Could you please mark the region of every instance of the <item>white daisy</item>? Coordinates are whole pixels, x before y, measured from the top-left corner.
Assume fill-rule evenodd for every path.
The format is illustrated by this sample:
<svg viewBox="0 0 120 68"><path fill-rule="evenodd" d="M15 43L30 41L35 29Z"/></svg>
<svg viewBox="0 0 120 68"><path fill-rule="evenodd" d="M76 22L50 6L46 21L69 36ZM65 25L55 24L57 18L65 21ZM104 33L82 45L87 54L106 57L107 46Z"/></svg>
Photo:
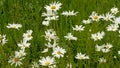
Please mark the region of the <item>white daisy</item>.
<svg viewBox="0 0 120 68"><path fill-rule="evenodd" d="M118 51L119 56L120 55L120 51Z"/></svg>
<svg viewBox="0 0 120 68"><path fill-rule="evenodd" d="M112 23L119 24L120 24L120 17L116 17L115 19L114 17L114 22Z"/></svg>
<svg viewBox="0 0 120 68"><path fill-rule="evenodd" d="M21 57L26 56L26 52L25 54L24 50L18 50L20 51L15 51L15 56L17 57Z"/></svg>
<svg viewBox="0 0 120 68"><path fill-rule="evenodd" d="M45 36L44 34L45 39L49 41L50 42L52 40L58 39L57 35L56 37L56 32L52 30L54 29L47 29L49 30L45 31Z"/></svg>
<svg viewBox="0 0 120 68"><path fill-rule="evenodd" d="M90 24L91 23L91 19L87 19L89 20L83 20L82 22L85 24Z"/></svg>
<svg viewBox="0 0 120 68"><path fill-rule="evenodd" d="M119 25L117 24L111 24L106 27L107 31L117 31L119 27Z"/></svg>
<svg viewBox="0 0 120 68"><path fill-rule="evenodd" d="M119 12L118 9L119 8L114 7L112 8L111 9L111 13L116 14Z"/></svg>
<svg viewBox="0 0 120 68"><path fill-rule="evenodd" d="M75 25L75 27L71 27L74 29L72 30L79 31L84 31L84 29L85 27L81 25L77 26L79 25Z"/></svg>
<svg viewBox="0 0 120 68"><path fill-rule="evenodd" d="M105 36L105 32L101 31L103 32L99 32L92 34L91 35L91 39L93 39L95 41L100 40Z"/></svg>
<svg viewBox="0 0 120 68"><path fill-rule="evenodd" d="M19 30L20 27L21 29L22 25L21 24L17 24L13 23L14 24L7 24L9 25L5 27L9 28L13 28Z"/></svg>
<svg viewBox="0 0 120 68"><path fill-rule="evenodd" d="M79 60L84 59L89 59L89 56L85 55L87 54L77 53L78 54L74 57L77 59L81 59Z"/></svg>
<svg viewBox="0 0 120 68"><path fill-rule="evenodd" d="M101 18L101 16L97 14L97 13L93 11L91 15L89 16L93 21L97 21L98 22Z"/></svg>
<svg viewBox="0 0 120 68"><path fill-rule="evenodd" d="M61 16L62 15L67 16L74 16L79 12L74 12L74 10L70 11L71 10L62 12Z"/></svg>
<svg viewBox="0 0 120 68"><path fill-rule="evenodd" d="M70 33L68 33L67 36L65 36L63 37L67 39L65 40L77 40L77 37L75 37Z"/></svg>
<svg viewBox="0 0 120 68"><path fill-rule="evenodd" d="M18 57L14 56L16 57L11 57L9 61L7 62L10 63L11 63L11 65L15 64L15 67L18 66L22 65L22 62L21 61L25 58L21 57L23 58L19 57Z"/></svg>
<svg viewBox="0 0 120 68"><path fill-rule="evenodd" d="M43 20L42 25L49 26L50 22L51 21L44 21Z"/></svg>
<svg viewBox="0 0 120 68"><path fill-rule="evenodd" d="M51 17L52 16L56 16L57 12L53 12L52 10L47 10L46 14L45 12L41 14L43 15L41 16Z"/></svg>
<svg viewBox="0 0 120 68"><path fill-rule="evenodd" d="M26 31L28 32L23 34L24 40L27 40L28 41L32 39L33 37L32 36L32 32L34 31L30 30L28 30Z"/></svg>
<svg viewBox="0 0 120 68"><path fill-rule="evenodd" d="M44 57L40 60L39 61L42 66L49 66L55 64L55 62L54 58L52 58L48 56L46 57Z"/></svg>
<svg viewBox="0 0 120 68"><path fill-rule="evenodd" d="M99 61L98 59L99 63L106 63L106 59L102 57L101 59L100 57Z"/></svg>
<svg viewBox="0 0 120 68"><path fill-rule="evenodd" d="M21 43L18 43L18 47L19 47L24 50L26 48L30 48L28 47L32 44L31 43L27 43L27 41L21 41Z"/></svg>
<svg viewBox="0 0 120 68"><path fill-rule="evenodd" d="M54 2L50 3L50 4L45 6L46 11L47 10L51 10L56 11L60 9L62 4L58 2Z"/></svg>
<svg viewBox="0 0 120 68"><path fill-rule="evenodd" d="M102 15L103 20L108 21L113 21L113 17L114 18L116 17L111 13L107 12L109 13L107 13L104 15Z"/></svg>
<svg viewBox="0 0 120 68"><path fill-rule="evenodd" d="M58 20L58 17L60 16L49 16L51 17L47 17L44 19L48 21L53 20Z"/></svg>
<svg viewBox="0 0 120 68"><path fill-rule="evenodd" d="M103 47L103 46L96 45L95 47L96 51L101 51Z"/></svg>
<svg viewBox="0 0 120 68"><path fill-rule="evenodd" d="M110 50L111 47L112 49L112 45L109 43L101 45L104 47L100 50L104 53L108 53Z"/></svg>
<svg viewBox="0 0 120 68"><path fill-rule="evenodd" d="M36 62L32 62L32 66L31 64L32 68L39 68L39 64Z"/></svg>
<svg viewBox="0 0 120 68"><path fill-rule="evenodd" d="M49 48L53 48L57 46L58 44L55 40L53 44L52 45L49 41L47 44L44 45L47 46Z"/></svg>
<svg viewBox="0 0 120 68"><path fill-rule="evenodd" d="M0 42L2 45L6 44L8 40L6 39L6 35L1 35L0 33Z"/></svg>
<svg viewBox="0 0 120 68"><path fill-rule="evenodd" d="M42 53L44 53L48 52L48 48L47 48L43 50Z"/></svg>
<svg viewBox="0 0 120 68"><path fill-rule="evenodd" d="M63 49L58 46L54 48L53 49L53 53L52 54L53 56L58 58L63 57L64 57L65 52L66 53L65 49Z"/></svg>

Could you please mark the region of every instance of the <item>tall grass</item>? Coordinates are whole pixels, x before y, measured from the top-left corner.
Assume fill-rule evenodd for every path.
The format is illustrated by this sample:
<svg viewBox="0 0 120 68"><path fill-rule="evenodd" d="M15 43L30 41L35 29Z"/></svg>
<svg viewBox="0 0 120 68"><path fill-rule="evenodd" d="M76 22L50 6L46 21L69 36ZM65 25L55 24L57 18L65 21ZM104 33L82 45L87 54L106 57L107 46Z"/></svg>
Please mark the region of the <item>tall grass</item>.
<svg viewBox="0 0 120 68"><path fill-rule="evenodd" d="M52 48L51 51L44 54L41 53L45 47L45 43L46 43L44 36L43 38L42 36L47 29L53 29L56 31L57 35L59 38L59 46L63 47L67 52L64 58L59 58L61 59L57 60L57 68L65 68L67 64L67 63L71 63L73 67L74 68L119 68L120 66L120 56L117 51L120 50L120 39L117 32L106 32L106 35L102 41L99 41L95 42L90 38L92 33L95 33L99 31L105 30L105 27L111 22L105 22L101 21L100 23L93 23L89 25L85 25L86 29L82 32L77 32L72 30L72 26L76 25L83 25L82 21L83 19L87 19L92 12L93 11L95 11L100 14L108 12L114 6L120 9L120 1L118 0L72 0L55 0L60 2L63 4L62 7L59 12L60 13L63 11L68 10L74 10L80 12L76 15L78 16L68 17L62 16L60 15L59 20L55 21L52 23L47 27L42 25L42 21L44 20L44 17L41 17L42 12L44 12L45 11L44 6L50 3L54 0L0 0L0 34L5 34L7 35L8 43L5 45L4 46L0 45L0 68L14 68L14 66L13 66L8 63L9 57L9 56L13 55L15 51L19 49L17 46L18 43L23 39L22 35L27 31L25 30L32 29L33 31L33 35L32 33L33 38L30 42L31 44L30 48L26 50L27 55L26 56L23 62L23 63L24 64L17 68L31 68L31 65L30 65L32 61L38 61L41 55L42 57L46 56L51 55L52 51ZM110 42L113 46L112 50L110 53L104 54L100 52L96 52L95 49L95 45L98 44L102 45L103 44L108 42ZM90 58L89 60L77 60L76 61L75 56L78 52L82 52L87 54L91 57ZM7 23L13 23L13 22L22 24L22 28L18 31L19 30L9 29L5 27L9 24ZM72 32L78 39L77 41L69 41L64 39L64 37L68 32ZM107 63L99 64L98 59L103 56L109 61L105 62ZM114 59L114 56L117 56L117 59ZM90 28L93 31L89 32ZM120 15L118 12L117 16L119 16ZM40 68L45 68L41 66Z"/></svg>

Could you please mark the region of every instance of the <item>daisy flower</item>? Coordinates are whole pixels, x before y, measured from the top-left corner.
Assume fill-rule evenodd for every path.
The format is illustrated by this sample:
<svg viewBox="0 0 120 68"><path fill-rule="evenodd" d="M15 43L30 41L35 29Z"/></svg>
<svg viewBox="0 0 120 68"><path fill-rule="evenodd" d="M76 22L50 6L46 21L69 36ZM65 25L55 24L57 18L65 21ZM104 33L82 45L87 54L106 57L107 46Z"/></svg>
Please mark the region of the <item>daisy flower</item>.
<svg viewBox="0 0 120 68"><path fill-rule="evenodd" d="M47 48L43 50L42 53L44 53L48 52L48 48Z"/></svg>
<svg viewBox="0 0 120 68"><path fill-rule="evenodd" d="M120 55L120 51L118 51L119 56Z"/></svg>
<svg viewBox="0 0 120 68"><path fill-rule="evenodd" d="M18 50L20 51L15 51L15 56L17 57L21 57L26 56L26 52L25 54L24 50Z"/></svg>
<svg viewBox="0 0 120 68"><path fill-rule="evenodd" d="M54 58L52 58L48 56L46 57L44 57L40 60L39 61L42 66L49 66L55 64L55 62Z"/></svg>
<svg viewBox="0 0 120 68"><path fill-rule="evenodd" d="M95 41L100 40L105 36L105 32L101 31L103 32L99 32L92 34L91 35L91 39L93 39Z"/></svg>
<svg viewBox="0 0 120 68"><path fill-rule="evenodd" d="M0 42L2 45L6 44L8 40L6 39L6 35L1 35L0 33Z"/></svg>
<svg viewBox="0 0 120 68"><path fill-rule="evenodd" d="M116 14L119 12L118 9L119 8L114 7L112 8L111 9L111 13Z"/></svg>
<svg viewBox="0 0 120 68"><path fill-rule="evenodd" d="M89 59L89 56L85 55L87 54L77 53L78 54L74 57L77 59L81 59L79 60L84 59Z"/></svg>
<svg viewBox="0 0 120 68"><path fill-rule="evenodd" d="M103 53L107 53L111 50L109 49L112 48L112 44L109 43L101 45L103 46L102 51Z"/></svg>
<svg viewBox="0 0 120 68"><path fill-rule="evenodd" d="M61 16L62 15L67 16L74 16L79 12L74 12L74 10L70 11L71 10L62 12Z"/></svg>
<svg viewBox="0 0 120 68"><path fill-rule="evenodd" d="M46 20L48 21L44 21L43 20L42 25L49 26L50 22L51 21Z"/></svg>
<svg viewBox="0 0 120 68"><path fill-rule="evenodd" d="M15 67L18 66L22 65L22 62L21 61L25 58L21 57L23 58L19 57L18 57L14 56L16 57L11 57L9 61L7 62L10 63L11 63L11 65L15 64Z"/></svg>
<svg viewBox="0 0 120 68"><path fill-rule="evenodd" d="M58 44L55 40L52 45L49 41L47 44L44 45L47 46L49 48L53 48L57 46Z"/></svg>
<svg viewBox="0 0 120 68"><path fill-rule="evenodd" d="M82 22L85 24L90 24L91 23L91 19L87 19L89 20L83 20Z"/></svg>
<svg viewBox="0 0 120 68"><path fill-rule="evenodd" d="M102 16L103 20L108 21L114 21L112 19L116 17L111 13L108 12L107 14L103 15Z"/></svg>
<svg viewBox="0 0 120 68"><path fill-rule="evenodd" d="M32 68L39 68L39 64L36 62L32 62L32 66L31 64Z"/></svg>
<svg viewBox="0 0 120 68"><path fill-rule="evenodd" d="M103 48L103 46L96 45L95 47L96 51L101 51Z"/></svg>
<svg viewBox="0 0 120 68"><path fill-rule="evenodd" d="M120 24L120 17L116 17L118 18L115 18L113 23L118 24Z"/></svg>
<svg viewBox="0 0 120 68"><path fill-rule="evenodd" d="M63 49L58 46L54 48L53 49L53 53L52 54L53 56L58 58L63 57L64 57L65 52L66 53L65 49Z"/></svg>
<svg viewBox="0 0 120 68"><path fill-rule="evenodd" d="M84 31L84 29L85 27L81 25L77 26L79 25L75 25L75 27L71 27L74 29L72 30L79 31Z"/></svg>
<svg viewBox="0 0 120 68"><path fill-rule="evenodd" d="M47 17L44 19L48 21L53 20L58 20L58 17L60 16L50 16L52 17Z"/></svg>
<svg viewBox="0 0 120 68"><path fill-rule="evenodd" d="M9 25L5 27L9 28L13 28L19 30L20 27L21 29L22 25L21 24L17 24L13 23L14 24L7 24Z"/></svg>
<svg viewBox="0 0 120 68"><path fill-rule="evenodd" d="M47 29L49 30L45 31L45 36L44 34L45 39L49 41L50 42L52 40L58 39L57 35L56 37L56 32L52 30L54 29Z"/></svg>
<svg viewBox="0 0 120 68"><path fill-rule="evenodd" d="M34 31L30 30L28 30L26 31L28 32L23 34L24 40L28 41L32 39L33 37L32 36L32 32Z"/></svg>
<svg viewBox="0 0 120 68"><path fill-rule="evenodd" d="M42 13L42 16L51 17L52 16L56 16L57 12L56 13L51 10L47 10L47 12Z"/></svg>
<svg viewBox="0 0 120 68"><path fill-rule="evenodd" d="M68 33L66 37L65 35L64 38L66 38L68 40L77 40L77 37L75 37L70 33Z"/></svg>
<svg viewBox="0 0 120 68"><path fill-rule="evenodd" d="M106 63L106 59L102 57L103 58L99 58L99 61L98 59L99 63Z"/></svg>
<svg viewBox="0 0 120 68"><path fill-rule="evenodd" d="M97 14L97 13L93 11L91 15L89 16L93 21L97 21L98 22L101 18L101 16Z"/></svg>
<svg viewBox="0 0 120 68"><path fill-rule="evenodd" d="M117 24L111 24L106 27L107 31L117 31L119 27L119 25Z"/></svg>
<svg viewBox="0 0 120 68"><path fill-rule="evenodd" d="M60 9L62 4L58 2L54 2L50 3L50 4L45 6L45 9L48 10L56 11Z"/></svg>
<svg viewBox="0 0 120 68"><path fill-rule="evenodd" d="M28 47L32 44L28 43L26 42L28 41L21 41L21 43L18 43L18 47L19 47L24 50L26 48L30 48Z"/></svg>

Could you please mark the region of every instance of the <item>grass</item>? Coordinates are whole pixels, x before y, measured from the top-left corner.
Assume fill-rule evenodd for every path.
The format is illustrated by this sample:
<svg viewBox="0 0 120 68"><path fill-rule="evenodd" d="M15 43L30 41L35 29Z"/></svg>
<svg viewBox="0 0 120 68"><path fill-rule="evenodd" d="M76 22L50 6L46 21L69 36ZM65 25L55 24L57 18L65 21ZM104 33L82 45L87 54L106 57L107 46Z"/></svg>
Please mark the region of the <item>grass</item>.
<svg viewBox="0 0 120 68"><path fill-rule="evenodd" d="M79 32L73 31L71 27L75 25L84 25L82 22L82 20L87 19L92 12L93 11L95 11L100 14L108 12L114 6L120 9L120 1L118 0L88 0L56 0L57 1L61 2L63 4L62 7L59 12L60 13L63 11L68 10L74 10L79 12L76 16L65 18L67 17L63 16L60 15L59 20L55 21L52 21L54 22L49 25L51 26L46 27L42 25L42 21L44 20L44 17L41 17L41 14L45 11L44 6L50 3L55 0L4 0L0 0L0 34L5 34L7 35L8 43L5 45L4 46L0 45L0 68L14 68L14 65L10 65L8 62L10 56L14 54L15 51L19 49L17 46L18 43L23 39L22 35L27 31L25 30L32 29L33 31L33 35L32 33L33 38L30 42L31 44L30 49L29 47L26 51L27 54L24 60L23 61L23 65L17 68L31 68L30 64L31 64L32 61L38 61L41 55L42 57L46 56L51 55L52 51L52 48L50 52L43 54L40 52L45 48L47 48L43 45L46 43L44 36L43 38L42 36L47 29L53 29L56 31L57 35L60 39L59 40L59 46L63 47L67 52L64 58L57 59L57 68L65 68L67 63L71 63L73 67L74 68L119 68L120 66L120 55L116 54L119 53L116 51L120 50L120 39L117 32L106 32L106 35L103 40L95 42L94 41L90 39L92 33L95 33L99 31L105 30L105 27L111 22L100 21L100 23L93 23L89 25L85 25L85 31L81 32ZM111 43L113 46L112 51L109 52L111 53L104 54L100 52L96 52L95 49L95 45L98 44L102 45L103 44L108 42ZM78 52L80 52L88 54L90 57L90 59L88 60L77 60L74 58L75 56ZM7 23L13 23L13 22L22 24L22 28L18 31L19 30L9 29L5 27L9 24ZM72 32L74 36L78 37L78 40L76 41L68 41L64 39L64 37L68 32ZM107 60L107 62L102 64L99 64L98 59L104 56ZM117 59L114 59L113 56L117 56ZM120 15L118 12L117 16L119 16ZM89 32L89 30L90 29L93 31ZM45 68L41 66L40 68Z"/></svg>

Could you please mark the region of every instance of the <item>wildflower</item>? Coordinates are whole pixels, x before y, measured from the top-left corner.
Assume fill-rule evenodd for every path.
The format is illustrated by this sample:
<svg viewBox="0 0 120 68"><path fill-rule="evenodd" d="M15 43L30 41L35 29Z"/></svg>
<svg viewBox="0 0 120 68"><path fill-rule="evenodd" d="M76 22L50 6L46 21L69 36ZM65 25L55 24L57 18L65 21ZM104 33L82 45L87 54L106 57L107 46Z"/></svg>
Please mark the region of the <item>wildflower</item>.
<svg viewBox="0 0 120 68"><path fill-rule="evenodd" d="M120 51L118 51L118 54L120 54Z"/></svg>
<svg viewBox="0 0 120 68"><path fill-rule="evenodd" d="M38 61L40 62L42 66L49 66L54 64L55 62L54 58L52 58L48 56L46 57L44 57L40 60Z"/></svg>
<svg viewBox="0 0 120 68"><path fill-rule="evenodd" d="M63 57L64 57L65 52L66 53L65 49L60 48L58 45L57 47L53 48L53 53L51 54L58 58Z"/></svg>
<svg viewBox="0 0 120 68"><path fill-rule="evenodd" d="M2 45L6 44L8 40L6 39L6 35L1 35L0 33L0 42Z"/></svg>
<svg viewBox="0 0 120 68"><path fill-rule="evenodd" d="M39 64L36 62L32 62L32 66L31 64L32 68L39 68Z"/></svg>
<svg viewBox="0 0 120 68"><path fill-rule="evenodd" d="M98 22L101 18L101 16L97 14L97 13L93 11L91 15L89 16L93 21L97 21Z"/></svg>
<svg viewBox="0 0 120 68"><path fill-rule="evenodd" d="M15 51L15 56L18 57L22 57L26 55L27 54L23 51L25 50L18 50L20 51Z"/></svg>
<svg viewBox="0 0 120 68"><path fill-rule="evenodd" d="M49 21L52 20L58 20L58 17L60 16L52 16L51 17L47 17L44 19Z"/></svg>
<svg viewBox="0 0 120 68"><path fill-rule="evenodd" d="M72 64L70 63L71 64L67 64L66 68L72 68Z"/></svg>
<svg viewBox="0 0 120 68"><path fill-rule="evenodd" d="M18 66L22 65L22 62L21 61L25 58L21 57L18 57L14 56L13 58L12 56L8 62L9 63L11 63L11 65L15 64L15 67Z"/></svg>
<svg viewBox="0 0 120 68"><path fill-rule="evenodd" d="M44 21L43 20L42 25L49 26L50 22L51 21Z"/></svg>
<svg viewBox="0 0 120 68"><path fill-rule="evenodd" d="M71 11L66 11L62 12L61 16L62 15L67 16L74 16L79 12L74 12L73 10Z"/></svg>
<svg viewBox="0 0 120 68"><path fill-rule="evenodd" d="M48 52L48 48L47 48L43 50L42 53L44 53Z"/></svg>
<svg viewBox="0 0 120 68"><path fill-rule="evenodd" d="M45 6L46 11L47 10L51 10L56 12L57 11L60 9L62 4L58 2L54 2L50 3L50 4Z"/></svg>
<svg viewBox="0 0 120 68"><path fill-rule="evenodd" d="M44 45L47 46L49 48L53 48L57 46L58 44L55 40L52 45L49 41L47 44Z"/></svg>
<svg viewBox="0 0 120 68"><path fill-rule="evenodd" d="M47 29L49 30L45 31L45 36L44 36L46 40L50 41L53 40L58 39L57 35L56 37L56 33L57 32L53 31L53 29Z"/></svg>
<svg viewBox="0 0 120 68"><path fill-rule="evenodd" d="M89 59L89 56L85 55L87 54L77 53L78 54L74 57L77 59Z"/></svg>
<svg viewBox="0 0 120 68"><path fill-rule="evenodd" d="M13 23L14 24L7 24L9 25L5 27L9 28L13 28L19 30L20 27L21 29L22 25L21 24L17 24Z"/></svg>
<svg viewBox="0 0 120 68"><path fill-rule="evenodd" d="M74 28L73 26L73 30L80 31L84 31L84 29L85 27L81 25L80 26L76 25L75 26Z"/></svg>
<svg viewBox="0 0 120 68"><path fill-rule="evenodd" d="M91 23L91 19L87 19L89 20L83 20L82 22L85 24L90 24Z"/></svg>
<svg viewBox="0 0 120 68"><path fill-rule="evenodd" d="M24 40L27 40L28 41L32 39L33 37L32 36L32 32L34 31L30 30L28 30L26 31L28 32L23 34Z"/></svg>
<svg viewBox="0 0 120 68"><path fill-rule="evenodd" d="M100 57L99 61L98 59L99 63L106 63L106 59L102 57L101 59Z"/></svg>
<svg viewBox="0 0 120 68"><path fill-rule="evenodd" d="M30 44L31 43L27 43L27 41L21 41L21 43L18 43L18 47L19 47L24 50L25 48L29 48Z"/></svg>
<svg viewBox="0 0 120 68"><path fill-rule="evenodd" d="M103 32L98 32L94 34L91 34L91 38L95 40L94 41L100 40L104 37L105 33L106 32L101 31Z"/></svg>
<svg viewBox="0 0 120 68"><path fill-rule="evenodd" d="M96 47L95 45L96 51L101 51L103 47L103 46L96 45Z"/></svg>
<svg viewBox="0 0 120 68"><path fill-rule="evenodd" d="M103 15L102 16L103 20L108 21L114 21L112 19L116 17L112 14L108 12L107 14Z"/></svg>
<svg viewBox="0 0 120 68"><path fill-rule="evenodd" d="M117 31L119 27L119 25L117 24L111 24L106 27L107 31Z"/></svg>
<svg viewBox="0 0 120 68"><path fill-rule="evenodd" d="M57 13L56 13L51 10L47 10L46 14L45 12L41 14L43 15L41 16L51 17L52 16L56 16Z"/></svg>
<svg viewBox="0 0 120 68"><path fill-rule="evenodd" d="M68 40L77 40L77 37L75 37L70 33L68 33L66 37L65 35L64 38L66 38Z"/></svg>
<svg viewBox="0 0 120 68"><path fill-rule="evenodd" d="M118 18L115 18L113 23L118 24L120 24L120 17L116 17Z"/></svg>
<svg viewBox="0 0 120 68"><path fill-rule="evenodd" d="M116 14L119 12L118 9L119 8L114 7L112 8L111 9L111 13Z"/></svg>

